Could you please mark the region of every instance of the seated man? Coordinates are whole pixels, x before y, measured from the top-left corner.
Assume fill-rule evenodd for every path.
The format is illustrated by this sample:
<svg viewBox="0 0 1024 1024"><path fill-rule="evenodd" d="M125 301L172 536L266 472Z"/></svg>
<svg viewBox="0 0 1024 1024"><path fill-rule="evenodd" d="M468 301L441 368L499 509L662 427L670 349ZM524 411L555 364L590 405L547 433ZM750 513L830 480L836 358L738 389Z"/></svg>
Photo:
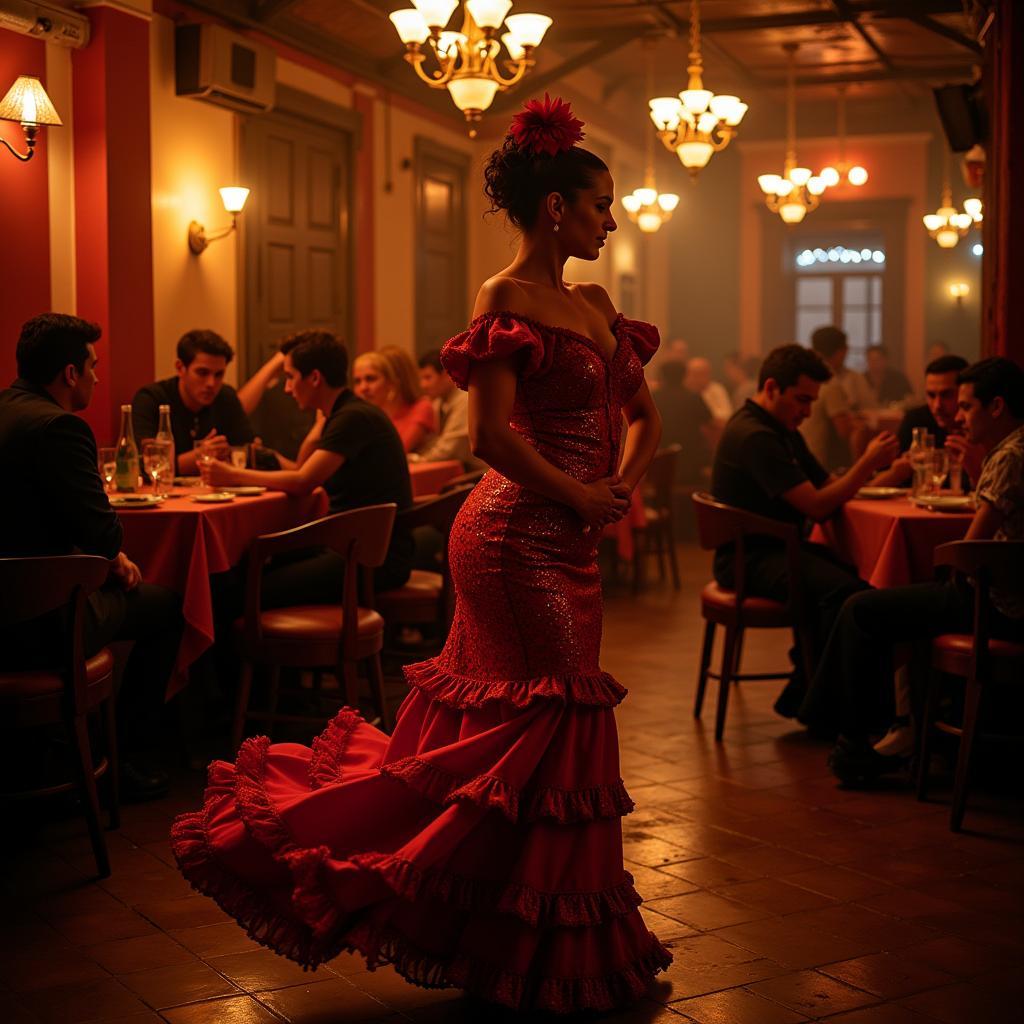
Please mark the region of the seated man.
<svg viewBox="0 0 1024 1024"><path fill-rule="evenodd" d="M731 401L725 387L719 382L713 379L711 362L703 357L695 357L685 361L686 370L685 385L691 392L701 397L719 426L723 426L733 412Z"/></svg>
<svg viewBox="0 0 1024 1024"><path fill-rule="evenodd" d="M166 772L142 769L137 757L152 747L167 683L177 655L182 625L179 596L168 590L141 582L140 570L121 551L122 525L106 496L98 470L96 441L88 424L76 414L88 407L96 381L98 326L72 316L50 313L37 316L23 325L16 352L19 378L0 394L0 474L18 486L18 499L0 503L0 553L4 558L82 553L110 560L109 582L88 599L85 635L87 657L114 641L135 640L117 699L120 738L125 757L121 764L126 796L136 799L162 795L168 783ZM2 639L3 657L32 659L53 640L47 635L49 623L42 623Z"/></svg>
<svg viewBox="0 0 1024 1024"><path fill-rule="evenodd" d="M176 459L175 473L182 476L199 475L194 446L196 441L207 441L222 456L231 445L248 445L254 440L254 433L234 388L223 383L225 372L234 355L232 347L214 331L192 330L183 335L177 343L176 376L142 387L133 398L133 421L137 444L156 435L158 428L160 404L169 404Z"/></svg>
<svg viewBox="0 0 1024 1024"><path fill-rule="evenodd" d="M484 464L471 454L468 430L468 395L456 386L441 363L439 350L432 350L421 356L418 361L420 386L423 392L434 404L436 419L440 426L438 435L427 442L421 450L409 454L409 462L424 461L434 462L450 460L459 460L467 471L484 468Z"/></svg>
<svg viewBox="0 0 1024 1024"><path fill-rule="evenodd" d="M882 407L901 402L912 393L912 389L904 373L890 366L888 350L881 344L874 344L869 346L866 353L867 371L864 375L871 392L870 396L874 405Z"/></svg>
<svg viewBox="0 0 1024 1024"><path fill-rule="evenodd" d="M277 471L239 469L217 460L203 470L204 479L215 486L259 485L293 494L308 494L321 484L328 493L332 513L383 503L395 503L400 511L412 505L411 485L405 452L396 430L384 412L357 397L347 386L348 356L344 346L328 331L309 330L294 335L280 344L288 390L301 409L322 412L324 419L315 424L300 453L299 461ZM263 590L266 608L306 603L333 603L341 599L343 557L328 550L268 571ZM412 535L396 526L385 563L374 572L374 587L379 593L403 585L410 575L413 558Z"/></svg>
<svg viewBox="0 0 1024 1024"><path fill-rule="evenodd" d="M795 524L805 536L810 522L826 520L865 484L879 466L889 463L895 453L896 439L891 433L877 436L850 470L840 478L831 477L810 452L798 427L807 418L822 386L832 374L819 355L798 345L785 345L770 352L761 366L757 394L732 416L719 443L712 468L712 494L721 502L782 522ZM812 657L820 651L845 598L868 585L826 547L803 541L801 548L801 581L805 598L816 617L809 623L813 635L801 639L811 645ZM789 588L787 557L782 543L765 537L747 545L746 579L751 594L786 601ZM801 677L800 660L795 658L796 674L776 703L776 712L791 717L796 715L807 681ZM728 544L715 552L714 577L724 588L733 589L735 582L734 547Z"/></svg>
<svg viewBox="0 0 1024 1024"><path fill-rule="evenodd" d="M655 395L655 402L662 419L661 446L679 444L682 448L677 469L678 480L682 483L700 483L710 463L710 454L717 442L719 429L702 397L685 387L686 365L680 360L667 360L659 365L658 374L660 385Z"/></svg>
<svg viewBox="0 0 1024 1024"><path fill-rule="evenodd" d="M894 764L871 747L868 733L878 723L891 696L894 645L947 632L971 632L974 600L970 590L950 582L935 582L856 594L846 601L835 624L810 692L801 710L801 719L837 727L841 735L829 762L835 774L846 783L873 778ZM986 454L976 489L976 512L965 539L1024 540L1024 371L1007 358L989 358L959 373L957 425L965 431L968 440L985 448ZM999 635L1024 637L1024 604L1008 595L993 594L993 628Z"/></svg>

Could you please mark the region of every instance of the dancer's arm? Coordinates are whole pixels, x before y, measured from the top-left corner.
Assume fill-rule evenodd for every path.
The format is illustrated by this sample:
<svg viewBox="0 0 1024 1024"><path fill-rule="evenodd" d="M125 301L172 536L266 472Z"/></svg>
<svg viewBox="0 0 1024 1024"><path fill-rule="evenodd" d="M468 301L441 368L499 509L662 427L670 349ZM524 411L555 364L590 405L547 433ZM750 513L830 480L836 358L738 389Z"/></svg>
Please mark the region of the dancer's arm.
<svg viewBox="0 0 1024 1024"><path fill-rule="evenodd" d="M508 425L516 394L517 374L514 360L483 360L473 365L469 385L469 432L472 453L509 479L546 497L572 507L588 525L597 526L620 519L628 509L628 496L615 491L616 478L607 478L586 484L573 478L550 463Z"/></svg>
<svg viewBox="0 0 1024 1024"><path fill-rule="evenodd" d="M621 480L632 491L643 477L658 448L662 431L661 418L645 381L623 410L628 426L620 471Z"/></svg>

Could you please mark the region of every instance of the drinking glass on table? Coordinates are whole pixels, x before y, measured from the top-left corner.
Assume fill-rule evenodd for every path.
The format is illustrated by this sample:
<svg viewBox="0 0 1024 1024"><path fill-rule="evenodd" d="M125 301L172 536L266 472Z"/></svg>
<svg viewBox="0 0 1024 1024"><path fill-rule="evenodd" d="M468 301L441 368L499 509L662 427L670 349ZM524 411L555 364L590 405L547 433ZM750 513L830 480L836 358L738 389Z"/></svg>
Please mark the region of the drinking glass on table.
<svg viewBox="0 0 1024 1024"><path fill-rule="evenodd" d="M949 463L947 450L943 448L934 448L931 453L929 468L930 477L929 481L931 494L938 495L949 472Z"/></svg>
<svg viewBox="0 0 1024 1024"><path fill-rule="evenodd" d="M101 447L98 451L98 467L100 475L104 483L104 490L108 493L112 493L114 486L113 482L116 472L116 447Z"/></svg>
<svg viewBox="0 0 1024 1024"><path fill-rule="evenodd" d="M194 450L196 454L196 464L201 473L202 468L211 465L216 459L216 454L214 448L206 440L196 440L194 443ZM211 492L215 489L211 485L206 485L206 489Z"/></svg>
<svg viewBox="0 0 1024 1024"><path fill-rule="evenodd" d="M963 454L962 450L950 447L945 447L948 463L950 494L958 496L963 495Z"/></svg>
<svg viewBox="0 0 1024 1024"><path fill-rule="evenodd" d="M247 467L248 450L248 446L243 445L239 446L230 446L230 462L233 467L243 469Z"/></svg>
<svg viewBox="0 0 1024 1024"><path fill-rule="evenodd" d="M171 474L171 464L170 460L171 446L170 442L155 439L143 441L143 468L152 481L154 497L167 496L161 488L161 480L165 481L163 485L166 489L166 480Z"/></svg>

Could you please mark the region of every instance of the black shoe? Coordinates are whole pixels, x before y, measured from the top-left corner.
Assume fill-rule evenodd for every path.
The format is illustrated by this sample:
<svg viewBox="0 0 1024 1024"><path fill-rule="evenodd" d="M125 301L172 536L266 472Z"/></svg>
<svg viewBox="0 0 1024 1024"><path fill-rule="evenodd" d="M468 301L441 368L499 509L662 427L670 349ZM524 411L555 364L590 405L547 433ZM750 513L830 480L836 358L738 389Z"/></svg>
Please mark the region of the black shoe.
<svg viewBox="0 0 1024 1024"><path fill-rule="evenodd" d="M803 702L806 690L802 680L791 679L777 698L773 706L774 711L783 718L796 718Z"/></svg>
<svg viewBox="0 0 1024 1024"><path fill-rule="evenodd" d="M841 735L828 758L828 766L841 783L848 786L872 785L881 776L899 770L904 759L884 756L878 753L866 739L857 741Z"/></svg>
<svg viewBox="0 0 1024 1024"><path fill-rule="evenodd" d="M170 781L168 773L160 769L152 768L144 769L130 762L123 762L121 766L120 781L121 799L125 802L141 802L161 798L167 795Z"/></svg>

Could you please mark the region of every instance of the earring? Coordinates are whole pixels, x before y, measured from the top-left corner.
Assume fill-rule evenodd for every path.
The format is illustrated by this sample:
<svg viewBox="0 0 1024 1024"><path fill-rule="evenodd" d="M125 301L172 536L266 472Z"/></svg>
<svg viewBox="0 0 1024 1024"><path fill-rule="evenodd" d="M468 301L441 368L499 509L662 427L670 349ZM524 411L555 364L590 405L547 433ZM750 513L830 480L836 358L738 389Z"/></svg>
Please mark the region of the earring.
<svg viewBox="0 0 1024 1024"><path fill-rule="evenodd" d="M559 230L559 225L560 224L556 223L553 226L553 231L557 233Z"/></svg>

